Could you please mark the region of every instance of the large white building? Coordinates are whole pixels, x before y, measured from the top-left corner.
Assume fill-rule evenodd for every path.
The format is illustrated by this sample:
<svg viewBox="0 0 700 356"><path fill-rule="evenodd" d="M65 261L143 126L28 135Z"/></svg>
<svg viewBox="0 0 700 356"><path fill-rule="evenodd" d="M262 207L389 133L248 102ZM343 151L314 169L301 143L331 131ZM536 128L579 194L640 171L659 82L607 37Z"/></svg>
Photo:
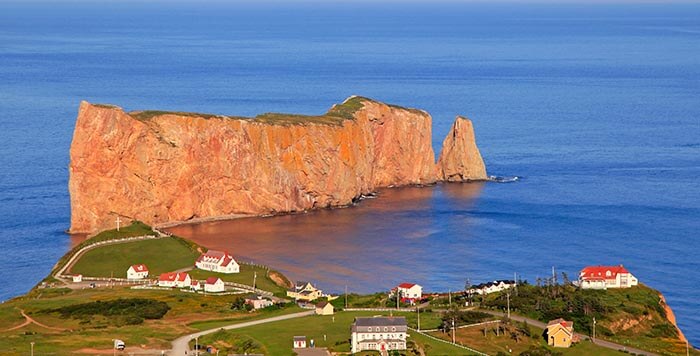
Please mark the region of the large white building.
<svg viewBox="0 0 700 356"><path fill-rule="evenodd" d="M628 270L621 265L617 266L590 266L586 267L580 272L579 279L579 286L583 289L596 289L619 288L629 288L638 285L638 279L631 274Z"/></svg>
<svg viewBox="0 0 700 356"><path fill-rule="evenodd" d="M354 353L367 350L383 351L400 350L406 350L406 343L407 325L405 317L356 317L351 329L351 352Z"/></svg>
<svg viewBox="0 0 700 356"><path fill-rule="evenodd" d="M135 265L131 265L127 271L127 279L133 280L137 280L147 278L149 274L149 271L146 265L142 264L139 264Z"/></svg>
<svg viewBox="0 0 700 356"><path fill-rule="evenodd" d="M167 272L169 273L164 273L159 276L158 286L163 287L171 287L186 288L190 288L192 284L191 279L188 273L182 272Z"/></svg>
<svg viewBox="0 0 700 356"><path fill-rule="evenodd" d="M213 250L209 250L201 255L195 262L195 266L200 269L205 270L222 273L240 273L240 267L233 257L227 252Z"/></svg>

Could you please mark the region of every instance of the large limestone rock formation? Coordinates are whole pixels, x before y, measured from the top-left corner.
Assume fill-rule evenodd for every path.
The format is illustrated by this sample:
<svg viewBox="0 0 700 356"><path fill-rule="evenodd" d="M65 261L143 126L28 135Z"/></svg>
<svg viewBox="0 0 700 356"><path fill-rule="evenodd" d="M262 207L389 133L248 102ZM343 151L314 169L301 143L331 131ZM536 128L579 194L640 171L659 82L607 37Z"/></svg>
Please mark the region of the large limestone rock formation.
<svg viewBox="0 0 700 356"><path fill-rule="evenodd" d="M269 114L248 118L186 113L148 111L126 113L119 107L81 103L70 153L71 232L93 232L113 227L117 215L123 220L136 219L152 224L242 214L263 214L300 211L317 208L347 205L360 196L381 187L434 183L439 180L478 180L486 178L484 166L474 142L471 125L455 124L449 139L450 151L441 153L440 163L436 168L431 141L431 117L423 111L392 106L361 97L352 97L320 116ZM463 148L474 152L460 152Z"/></svg>
<svg viewBox="0 0 700 356"><path fill-rule="evenodd" d="M472 121L464 117L458 116L444 141L441 153L437 164L438 168L438 179L444 181L454 182L474 180L482 180L486 179L486 171L484 163L476 144Z"/></svg>

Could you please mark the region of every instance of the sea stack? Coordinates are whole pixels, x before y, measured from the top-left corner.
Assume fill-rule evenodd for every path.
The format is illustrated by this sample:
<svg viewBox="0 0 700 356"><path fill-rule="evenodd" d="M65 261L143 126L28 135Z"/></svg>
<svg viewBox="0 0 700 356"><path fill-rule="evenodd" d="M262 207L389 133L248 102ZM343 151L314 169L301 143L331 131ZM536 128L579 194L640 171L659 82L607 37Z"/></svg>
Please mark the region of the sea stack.
<svg viewBox="0 0 700 356"><path fill-rule="evenodd" d="M137 220L154 225L170 222L244 214L265 214L302 211L318 208L348 205L361 196L382 187L436 183L440 181L466 181L487 179L484 164L475 142L470 120L458 117L447 138L437 166L431 144L432 118L425 111L389 105L366 98L354 96L334 106L324 115L263 114L251 118L179 112L141 111L127 113L117 106L81 103L70 153L71 233L91 233L114 227L116 216L124 221Z"/></svg>
<svg viewBox="0 0 700 356"><path fill-rule="evenodd" d="M487 178L485 166L479 150L477 146L472 121L464 117L458 116L455 121L450 131L443 142L441 153L437 163L438 177L439 180L451 182L457 182L477 180L483 180Z"/></svg>

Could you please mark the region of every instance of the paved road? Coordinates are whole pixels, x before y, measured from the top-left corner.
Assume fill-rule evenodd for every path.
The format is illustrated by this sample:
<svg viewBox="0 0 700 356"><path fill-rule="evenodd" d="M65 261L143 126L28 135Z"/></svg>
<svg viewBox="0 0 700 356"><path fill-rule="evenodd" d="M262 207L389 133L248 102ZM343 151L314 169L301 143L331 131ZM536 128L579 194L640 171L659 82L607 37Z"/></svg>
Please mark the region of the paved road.
<svg viewBox="0 0 700 356"><path fill-rule="evenodd" d="M635 353L639 355L658 356L658 354L615 343L599 339L596 339L595 344L599 346L615 350L619 350L624 349L631 353ZM511 319L519 322L523 322L527 321L527 323L534 326L542 329L546 329L546 324L537 320L515 315L511 315ZM486 313L501 317L504 316L504 313L487 310L480 309L478 310ZM574 333L582 340L590 340L590 337L579 333Z"/></svg>
<svg viewBox="0 0 700 356"><path fill-rule="evenodd" d="M168 355L174 356L185 355L184 353L191 354L188 343L196 337L200 337L217 331L223 329L227 330L236 329L272 322L296 318L313 315L316 310L309 310L311 311L298 312L298 313L282 315L274 317L246 322L234 324L207 330L183 336L177 339L172 342L172 349Z"/></svg>

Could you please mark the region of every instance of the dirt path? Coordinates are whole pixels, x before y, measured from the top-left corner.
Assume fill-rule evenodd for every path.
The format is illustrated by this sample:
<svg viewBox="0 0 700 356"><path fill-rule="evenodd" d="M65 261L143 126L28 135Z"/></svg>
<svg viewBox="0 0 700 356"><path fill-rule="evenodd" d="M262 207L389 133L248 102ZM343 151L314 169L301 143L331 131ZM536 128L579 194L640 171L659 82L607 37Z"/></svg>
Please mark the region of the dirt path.
<svg viewBox="0 0 700 356"><path fill-rule="evenodd" d="M51 330L60 331L71 331L68 329L61 328L49 326L39 322L34 319L26 314L23 310L19 309L21 314L25 319L25 321L21 324L8 329L3 330L6 331L11 331L19 329L29 325L32 324Z"/></svg>

